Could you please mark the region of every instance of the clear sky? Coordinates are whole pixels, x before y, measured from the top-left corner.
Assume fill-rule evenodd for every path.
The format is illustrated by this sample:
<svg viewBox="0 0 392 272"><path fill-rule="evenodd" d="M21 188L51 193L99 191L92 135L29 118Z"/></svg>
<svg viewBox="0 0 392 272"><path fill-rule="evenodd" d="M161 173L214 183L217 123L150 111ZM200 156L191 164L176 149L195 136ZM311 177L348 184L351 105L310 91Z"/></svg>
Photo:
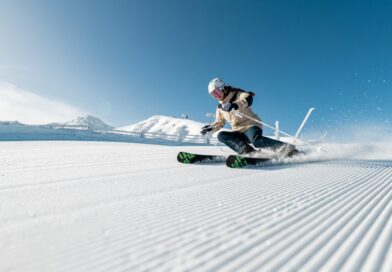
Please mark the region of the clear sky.
<svg viewBox="0 0 392 272"><path fill-rule="evenodd" d="M280 120L282 129L294 133L309 107L317 107L308 128L339 133L336 128L346 124L372 124L390 129L392 120L392 1L310 1L251 1L247 0L239 1L123 0L92 1L80 0L57 1L43 0L2 0L0 4L0 80L48 99L52 99L97 116L113 125L127 125L157 114L176 116L186 113L193 119L203 122L209 121L205 114L215 111L216 102L208 95L207 84L214 77L222 77L228 84L255 92L254 110L268 123Z"/></svg>

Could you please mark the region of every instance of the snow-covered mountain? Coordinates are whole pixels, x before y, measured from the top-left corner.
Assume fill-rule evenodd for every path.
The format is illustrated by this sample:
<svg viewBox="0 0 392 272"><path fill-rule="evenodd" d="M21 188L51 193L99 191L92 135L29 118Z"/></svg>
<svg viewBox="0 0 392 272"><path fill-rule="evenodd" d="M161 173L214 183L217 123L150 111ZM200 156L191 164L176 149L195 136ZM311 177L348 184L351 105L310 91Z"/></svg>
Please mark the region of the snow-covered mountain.
<svg viewBox="0 0 392 272"><path fill-rule="evenodd" d="M168 144L176 144L184 142L188 143L206 143L207 139L200 134L200 128L205 124L187 119L169 117L157 115L139 123L132 125L115 129L98 118L91 116L79 117L71 121L63 123L52 123L45 125L28 125L17 122L0 122L0 141L27 140L60 140L97 141L137 142L152 142ZM213 143L217 140L214 138L209 142Z"/></svg>
<svg viewBox="0 0 392 272"><path fill-rule="evenodd" d="M72 126L61 124L56 124L54 123L46 125L28 125L17 122L0 122L0 141L20 141L43 140L59 140L96 141L103 141L136 142L138 141L126 135L121 135L113 133L107 133L110 131L99 129L101 130L93 130L83 126Z"/></svg>
<svg viewBox="0 0 392 272"><path fill-rule="evenodd" d="M145 120L131 125L116 128L116 130L138 133L152 133L157 134L180 135L200 135L200 130L204 123L202 123L188 119L182 118L177 118L159 115L155 115Z"/></svg>
<svg viewBox="0 0 392 272"><path fill-rule="evenodd" d="M132 141L123 135L109 134L105 133L109 131L114 127L109 126L97 117L89 116L84 117L79 117L71 121L64 123L51 123L44 125L29 125L14 121L6 121L0 122L0 141L41 140L85 140L89 141L93 140L106 141Z"/></svg>
<svg viewBox="0 0 392 272"><path fill-rule="evenodd" d="M115 132L122 133L122 132L134 134L143 137L153 139L161 139L165 140L182 142L195 143L206 143L208 140L206 137L200 134L201 127L206 124L203 123L184 118L178 118L166 116L159 115L155 115L145 120L131 125L119 127L114 130ZM216 137L214 137L209 139L211 143L217 141Z"/></svg>
<svg viewBox="0 0 392 272"><path fill-rule="evenodd" d="M75 119L71 120L71 121L60 124L60 125L72 127L82 127L91 130L109 130L113 129L113 127L107 124L100 119L96 117L88 115L89 116L78 117Z"/></svg>

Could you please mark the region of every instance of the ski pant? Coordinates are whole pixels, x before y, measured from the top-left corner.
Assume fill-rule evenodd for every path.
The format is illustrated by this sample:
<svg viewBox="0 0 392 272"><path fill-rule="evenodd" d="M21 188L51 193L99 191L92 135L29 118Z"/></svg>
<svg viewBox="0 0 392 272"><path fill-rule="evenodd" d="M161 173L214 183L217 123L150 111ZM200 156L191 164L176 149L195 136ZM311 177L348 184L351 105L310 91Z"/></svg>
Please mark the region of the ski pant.
<svg viewBox="0 0 392 272"><path fill-rule="evenodd" d="M291 145L277 140L262 136L263 132L261 128L256 126L253 126L243 132L229 131L223 131L218 134L218 140L226 145L236 152L240 154L246 154L251 152L256 151L250 144L257 148L267 148L276 151L285 146L289 146Z"/></svg>

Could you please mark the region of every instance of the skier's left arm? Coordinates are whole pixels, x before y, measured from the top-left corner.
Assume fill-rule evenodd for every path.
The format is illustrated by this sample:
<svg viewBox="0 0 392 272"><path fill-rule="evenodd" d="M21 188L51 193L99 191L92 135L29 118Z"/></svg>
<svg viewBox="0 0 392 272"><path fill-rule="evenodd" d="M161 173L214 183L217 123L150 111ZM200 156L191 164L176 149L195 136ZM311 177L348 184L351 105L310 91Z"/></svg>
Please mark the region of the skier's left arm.
<svg viewBox="0 0 392 272"><path fill-rule="evenodd" d="M237 99L232 103L236 105L236 109L240 109L249 107L252 105L253 101L253 93L245 92L239 92L237 96Z"/></svg>
<svg viewBox="0 0 392 272"><path fill-rule="evenodd" d="M233 110L236 110L246 108L251 106L253 102L253 93L251 93L240 91L242 92L238 92L237 95L236 99L232 102L230 102L226 103L221 106L223 110L229 112Z"/></svg>

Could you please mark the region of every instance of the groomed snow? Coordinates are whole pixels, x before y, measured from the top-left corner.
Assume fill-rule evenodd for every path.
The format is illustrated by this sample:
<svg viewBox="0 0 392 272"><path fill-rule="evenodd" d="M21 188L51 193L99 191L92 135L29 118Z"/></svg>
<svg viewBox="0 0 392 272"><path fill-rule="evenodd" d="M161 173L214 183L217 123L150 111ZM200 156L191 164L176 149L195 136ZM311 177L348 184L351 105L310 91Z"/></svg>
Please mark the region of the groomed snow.
<svg viewBox="0 0 392 272"><path fill-rule="evenodd" d="M176 162L175 157L179 150L212 154L226 152L225 148L210 146L166 146L130 143L82 142L0 142L0 271L239 271L392 271L392 200L392 144L364 145L327 145L328 154L314 153L301 159L295 164L286 164L259 169L230 169L223 165L184 165ZM308 160L317 161L310 163L300 163Z"/></svg>

